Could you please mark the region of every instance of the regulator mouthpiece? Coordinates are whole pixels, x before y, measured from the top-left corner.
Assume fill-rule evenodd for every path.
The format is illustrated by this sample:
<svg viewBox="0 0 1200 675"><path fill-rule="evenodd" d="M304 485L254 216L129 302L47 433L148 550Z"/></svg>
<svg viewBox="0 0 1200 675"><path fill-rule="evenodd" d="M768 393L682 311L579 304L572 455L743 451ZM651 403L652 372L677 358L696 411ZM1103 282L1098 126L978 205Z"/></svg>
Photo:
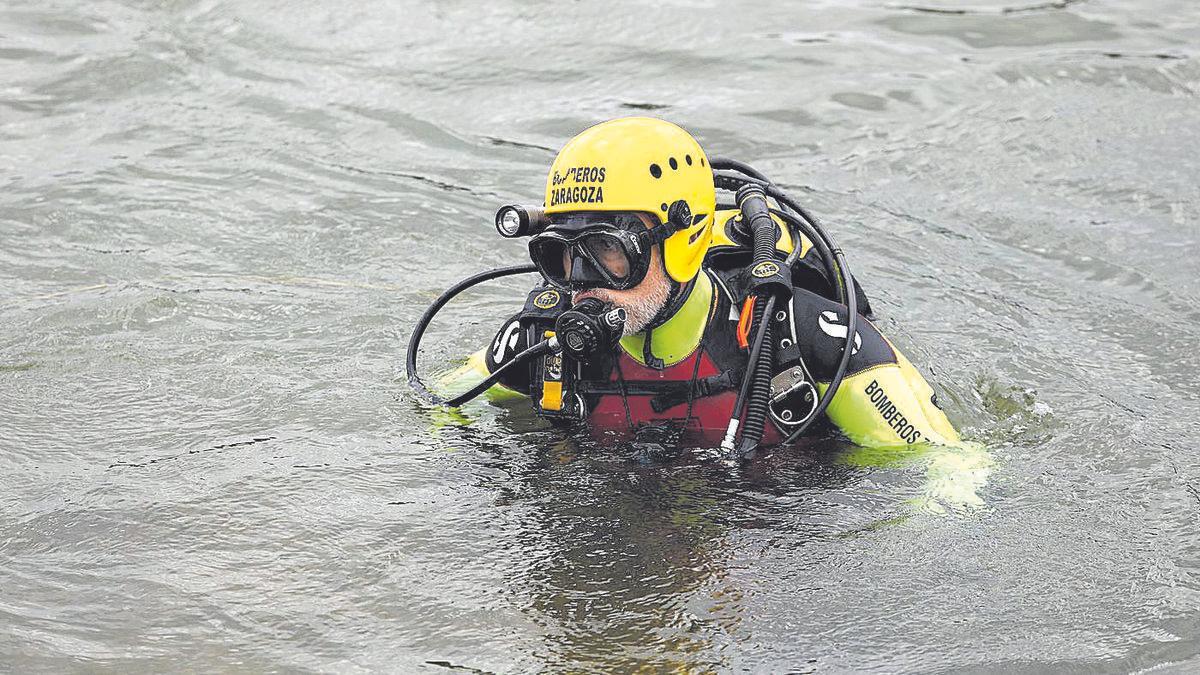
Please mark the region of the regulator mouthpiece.
<svg viewBox="0 0 1200 675"><path fill-rule="evenodd" d="M607 307L599 299L587 298L559 316L555 325L555 332L565 354L577 360L584 361L600 353L612 350L622 335L627 318L626 310L618 307Z"/></svg>
<svg viewBox="0 0 1200 675"><path fill-rule="evenodd" d="M507 238L514 238L533 235L543 230L548 222L543 208L517 205L507 205L500 208L496 213L495 222L496 229L501 236Z"/></svg>

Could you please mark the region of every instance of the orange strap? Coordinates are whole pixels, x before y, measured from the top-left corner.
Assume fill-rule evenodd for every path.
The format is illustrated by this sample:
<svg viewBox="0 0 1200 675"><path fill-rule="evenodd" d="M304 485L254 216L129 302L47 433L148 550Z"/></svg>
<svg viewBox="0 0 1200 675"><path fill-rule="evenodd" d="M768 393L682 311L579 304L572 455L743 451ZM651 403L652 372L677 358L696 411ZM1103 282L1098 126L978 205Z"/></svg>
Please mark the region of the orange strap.
<svg viewBox="0 0 1200 675"><path fill-rule="evenodd" d="M750 295L744 302L739 319L737 330L737 337L739 346L743 349L749 349L749 343L750 331L756 298L756 296Z"/></svg>

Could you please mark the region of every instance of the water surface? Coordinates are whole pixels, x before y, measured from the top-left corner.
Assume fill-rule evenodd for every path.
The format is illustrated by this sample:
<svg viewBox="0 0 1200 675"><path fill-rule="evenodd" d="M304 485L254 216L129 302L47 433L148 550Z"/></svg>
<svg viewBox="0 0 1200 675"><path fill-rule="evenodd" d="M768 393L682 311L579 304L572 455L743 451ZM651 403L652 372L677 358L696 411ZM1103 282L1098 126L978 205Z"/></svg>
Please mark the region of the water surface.
<svg viewBox="0 0 1200 675"><path fill-rule="evenodd" d="M829 2L465 3L9 0L0 16L0 669L495 672L599 670L970 672L1188 671L1200 664L1199 396L1200 260L1200 9L1187 0ZM987 453L872 453L827 440L773 452L735 473L692 453L668 460L577 442L542 425L521 407L469 406L463 418L424 410L402 384L403 348L414 320L441 289L470 272L524 260L522 244L495 238L489 221L499 203L537 200L555 149L590 123L625 114L659 114L693 130L710 154L746 159L795 192L839 238L891 336L935 383L952 420ZM523 295L521 282L494 284L451 305L432 329L423 360L434 371L484 343Z"/></svg>

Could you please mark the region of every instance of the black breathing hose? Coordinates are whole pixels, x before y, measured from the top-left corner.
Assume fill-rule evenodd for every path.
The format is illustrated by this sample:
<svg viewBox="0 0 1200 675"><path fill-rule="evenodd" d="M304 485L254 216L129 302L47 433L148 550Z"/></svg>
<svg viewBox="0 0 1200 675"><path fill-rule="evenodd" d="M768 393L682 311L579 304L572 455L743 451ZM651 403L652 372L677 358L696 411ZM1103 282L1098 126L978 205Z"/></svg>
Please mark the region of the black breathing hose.
<svg viewBox="0 0 1200 675"><path fill-rule="evenodd" d="M843 380L848 368L849 361L854 351L853 345L857 336L858 321L857 304L857 293L853 282L845 284L848 298L847 307L852 308L848 313L846 342L843 346L843 353L829 385L824 393L820 398L816 407L806 420L784 440L785 444L793 442L801 436L827 409ZM846 270L844 254L839 250L835 249L835 256L842 271Z"/></svg>
<svg viewBox="0 0 1200 675"><path fill-rule="evenodd" d="M753 320L756 331L751 355L747 365L748 394L745 398L746 409L738 451L741 456L748 456L761 441L767 417L770 394L770 383L774 360L774 342L772 338L772 320L778 295L770 291L760 291L756 295ZM759 186L747 185L738 190L737 200L743 215L743 224L749 227L752 235L754 255L752 265L756 266L776 259L776 225L770 214L764 191Z"/></svg>
<svg viewBox="0 0 1200 675"><path fill-rule="evenodd" d="M733 455L735 438L740 428L741 434L740 456L746 457L761 440L769 403L771 368L773 361L774 342L770 338L771 330L770 319L774 311L776 294L761 290L754 292L753 326L756 332L750 343L750 352L746 368L721 448ZM742 227L749 231L753 244L752 269L758 269L760 265L775 260L776 226L772 218L761 187L751 184L742 184L737 191L736 200L742 215ZM743 405L747 411L742 415Z"/></svg>
<svg viewBox="0 0 1200 675"><path fill-rule="evenodd" d="M784 443L791 443L802 435L827 409L845 377L857 337L859 316L857 290L844 253L825 232L816 217L811 214L780 189L772 185L766 188L768 193L775 197L780 203L792 209L811 225L814 232L819 233L826 250L822 255L830 255L833 260L835 273L830 276L839 283L838 296L847 308L847 335L840 360L828 387L807 419L785 439Z"/></svg>
<svg viewBox="0 0 1200 675"><path fill-rule="evenodd" d="M447 400L435 402L451 407L456 407L478 396L500 380L504 374L517 365L523 364L530 359L544 354L558 347L556 338L551 338L540 342L524 350L505 363L486 378L466 392Z"/></svg>
<svg viewBox="0 0 1200 675"><path fill-rule="evenodd" d="M816 250L826 270L836 271L837 267L836 261L826 242L822 238L812 236L808 232L804 232ZM804 230L807 224L792 212L780 209L771 209L772 213L780 217L796 228ZM846 297L841 280L836 273L831 272L830 284L839 302L846 304ZM795 242L798 249L800 242Z"/></svg>
<svg viewBox="0 0 1200 675"><path fill-rule="evenodd" d="M850 295L845 287L853 285L852 275L845 262L844 255L838 260L841 250L823 229L818 219L792 198L772 183L765 188L767 192L784 206L793 210L817 233L834 260L833 279L843 287L839 291L839 301L846 305L857 313L857 301L852 306L849 300Z"/></svg>
<svg viewBox="0 0 1200 675"><path fill-rule="evenodd" d="M853 350L858 324L858 300L851 273L843 253L824 230L817 219L801 205L772 183L760 172L741 162L722 158L711 158L710 163L714 170L714 183L717 188L735 191L748 184L759 186L782 206L784 210L772 211L783 218L792 227L803 231L817 249L834 284L838 300L847 307L847 336L839 362L829 385L819 399L813 412L783 443L791 443L806 431L827 409L844 379ZM743 400L750 395L755 373L748 371L739 395L723 447L729 449ZM750 368L756 365L761 352L760 345L756 344L752 346ZM794 241L794 248L787 261L790 268L800 250L799 241ZM774 299L772 295L763 311L773 311ZM765 332L772 317L767 313L767 325L760 328L760 332ZM741 449L747 449L744 435ZM766 378L768 397L770 375ZM748 409L745 423L750 422Z"/></svg>
<svg viewBox="0 0 1200 675"><path fill-rule="evenodd" d="M768 178L762 173L748 164L737 160L726 158L715 157L710 159L710 166L715 170L733 170L743 174L765 182L770 182Z"/></svg>
<svg viewBox="0 0 1200 675"><path fill-rule="evenodd" d="M471 276L459 282L442 293L426 310L415 326L409 341L406 359L406 369L409 385L426 401L433 404L459 405L485 390L495 382L492 377L498 378L501 368L489 378L490 382L476 393L479 384L468 393L474 392L473 396L468 397L464 394L447 401L429 391L419 377L417 371L417 355L421 339L431 320L442 307L457 295L468 288L493 279L520 274L537 272L537 268L531 264L527 264L494 269ZM528 353L539 345L535 345L520 354L506 365L517 362L520 357L528 357L537 355Z"/></svg>

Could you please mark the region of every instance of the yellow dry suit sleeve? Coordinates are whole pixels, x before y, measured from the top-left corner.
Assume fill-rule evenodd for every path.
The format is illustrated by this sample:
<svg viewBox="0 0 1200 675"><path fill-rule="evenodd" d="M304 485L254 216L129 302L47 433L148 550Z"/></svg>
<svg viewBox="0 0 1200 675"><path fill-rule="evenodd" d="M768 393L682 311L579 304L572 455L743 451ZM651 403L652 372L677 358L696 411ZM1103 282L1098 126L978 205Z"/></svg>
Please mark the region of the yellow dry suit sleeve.
<svg viewBox="0 0 1200 675"><path fill-rule="evenodd" d="M438 378L438 388L443 396L452 396L465 391L483 379L490 375L487 359L488 347L473 353L468 359L466 363ZM498 383L491 387L483 394L489 401L498 402L521 398L526 395Z"/></svg>
<svg viewBox="0 0 1200 675"><path fill-rule="evenodd" d="M867 317L859 314L846 376L825 414L857 445L866 447L911 446L917 444L957 445L960 441L958 434L937 405L933 390L923 377ZM799 362L810 372L820 393L825 391L844 352L848 327L846 306L797 287L792 298L792 314L785 326L791 345L780 341L784 364Z"/></svg>
<svg viewBox="0 0 1200 675"><path fill-rule="evenodd" d="M489 346L479 350L471 355L463 365L439 377L437 381L439 389L446 398L465 392L493 373L499 367L526 348L526 337L521 329L520 314L511 318L502 326ZM508 372L501 382L490 387L484 394L492 403L523 397L520 391L523 386L527 387L527 377L518 372L513 372L510 377Z"/></svg>
<svg viewBox="0 0 1200 675"><path fill-rule="evenodd" d="M870 321L860 315L848 372L826 412L829 418L859 447L845 457L846 462L861 466L881 466L905 464L925 464L927 480L921 496L913 502L922 510L939 512L984 506L979 493L988 480L994 462L984 447L976 443L964 442L937 404L934 390L912 364ZM797 290L793 304L796 326L793 330L806 364L812 368L819 392L824 393L841 356L847 333L846 307Z"/></svg>
<svg viewBox="0 0 1200 675"><path fill-rule="evenodd" d="M827 411L828 417L857 445L871 447L902 446L924 443L955 445L960 443L959 435L935 401L935 395L930 385L902 353L880 334L895 355L895 362L879 363L849 375L844 379ZM823 393L829 383L817 383L818 390Z"/></svg>
<svg viewBox="0 0 1200 675"><path fill-rule="evenodd" d="M977 443L961 441L957 432L937 405L931 387L906 358L888 342L895 355L896 363L877 365L855 374L843 382L828 411L829 415L860 448L843 458L848 463L859 466L924 465L926 478L921 494L909 502L920 511L942 513L982 508L986 505L979 493L988 482L994 463L986 448Z"/></svg>

